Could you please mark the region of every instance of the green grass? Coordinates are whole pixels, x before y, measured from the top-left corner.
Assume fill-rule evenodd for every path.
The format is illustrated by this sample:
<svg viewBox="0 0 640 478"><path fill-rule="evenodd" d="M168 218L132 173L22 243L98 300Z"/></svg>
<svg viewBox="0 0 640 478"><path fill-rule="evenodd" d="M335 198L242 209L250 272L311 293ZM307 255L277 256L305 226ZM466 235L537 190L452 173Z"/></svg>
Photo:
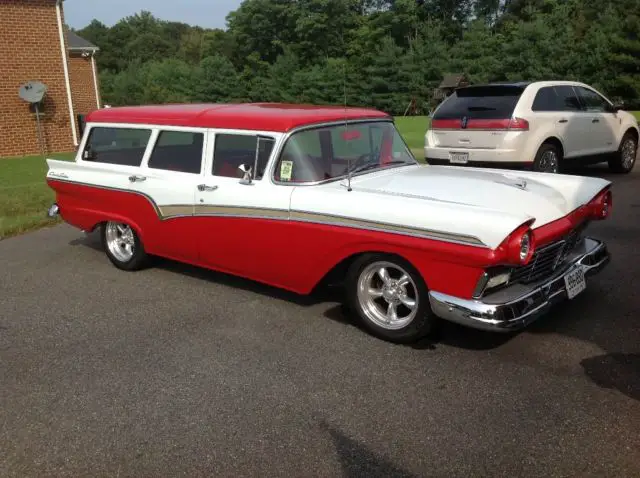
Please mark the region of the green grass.
<svg viewBox="0 0 640 478"><path fill-rule="evenodd" d="M46 184L45 179L47 168L44 158L40 156L29 156L27 157L0 159L0 240L4 238L39 228L56 222L46 217L46 210L54 200L54 193ZM418 160L424 161L424 135L429 125L429 118L425 116L399 117L395 118L398 129ZM73 159L73 153L61 153L47 156L59 159ZM640 122L640 112L632 112L636 117Z"/></svg>
<svg viewBox="0 0 640 478"><path fill-rule="evenodd" d="M45 216L47 210L54 200L55 195L45 182L47 167L45 160L41 155L15 158L0 159L0 240L7 237L42 227L53 222ZM46 156L58 159L70 159L74 156L72 152Z"/></svg>

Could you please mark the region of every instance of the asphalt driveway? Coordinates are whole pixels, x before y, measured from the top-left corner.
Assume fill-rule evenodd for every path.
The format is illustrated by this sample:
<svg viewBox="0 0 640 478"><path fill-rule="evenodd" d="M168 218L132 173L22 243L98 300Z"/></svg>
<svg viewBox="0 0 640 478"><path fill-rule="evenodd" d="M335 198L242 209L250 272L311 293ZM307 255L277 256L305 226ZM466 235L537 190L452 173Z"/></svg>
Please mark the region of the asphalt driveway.
<svg viewBox="0 0 640 478"><path fill-rule="evenodd" d="M512 476L632 477L640 475L640 169L629 176L607 176L615 180L613 219L593 225L591 233L607 240L614 258L608 268L590 281L588 291L516 336L497 336L449 325L436 343L425 342L413 347L395 346L370 337L348 322L330 296L307 300L238 279L167 262L137 274L117 271L97 248L97 240L64 225L0 242L0 476L217 476L427 476L431 477Z"/></svg>

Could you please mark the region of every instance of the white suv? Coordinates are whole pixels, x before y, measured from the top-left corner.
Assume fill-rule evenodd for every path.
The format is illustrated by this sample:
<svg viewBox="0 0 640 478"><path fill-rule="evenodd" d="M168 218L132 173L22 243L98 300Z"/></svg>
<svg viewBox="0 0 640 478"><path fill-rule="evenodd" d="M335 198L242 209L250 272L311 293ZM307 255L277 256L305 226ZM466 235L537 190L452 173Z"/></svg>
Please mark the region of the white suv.
<svg viewBox="0 0 640 478"><path fill-rule="evenodd" d="M638 146L639 128L635 117L621 109L591 87L582 83L565 81L546 81L542 82L498 83L459 88L436 108L432 116L432 123L425 136L425 159L430 164L445 164L477 166L487 165L513 167L527 167L537 171L558 173L570 162L592 164L607 161L612 171L629 173L634 165Z"/></svg>

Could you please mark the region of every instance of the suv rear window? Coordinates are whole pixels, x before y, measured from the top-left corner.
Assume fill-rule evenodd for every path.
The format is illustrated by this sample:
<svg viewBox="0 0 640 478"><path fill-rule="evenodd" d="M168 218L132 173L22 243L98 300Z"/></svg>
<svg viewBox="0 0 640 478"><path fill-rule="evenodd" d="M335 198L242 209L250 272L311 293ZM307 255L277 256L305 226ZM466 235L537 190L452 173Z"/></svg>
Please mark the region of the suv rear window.
<svg viewBox="0 0 640 478"><path fill-rule="evenodd" d="M456 119L464 117L471 119L500 119L511 118L516 105L525 87L509 85L488 85L486 86L476 86L461 88L457 90L442 103L434 115L433 119Z"/></svg>

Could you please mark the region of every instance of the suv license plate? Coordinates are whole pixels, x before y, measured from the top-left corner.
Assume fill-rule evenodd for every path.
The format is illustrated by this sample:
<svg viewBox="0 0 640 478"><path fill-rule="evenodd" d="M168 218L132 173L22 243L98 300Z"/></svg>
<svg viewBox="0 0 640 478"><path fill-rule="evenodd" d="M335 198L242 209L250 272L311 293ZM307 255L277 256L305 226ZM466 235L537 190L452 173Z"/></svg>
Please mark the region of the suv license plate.
<svg viewBox="0 0 640 478"><path fill-rule="evenodd" d="M586 289L586 283L583 268L579 267L567 273L564 277L565 284L567 292L568 298L572 299L584 290Z"/></svg>
<svg viewBox="0 0 640 478"><path fill-rule="evenodd" d="M468 162L469 153L455 152L451 152L453 153L449 153L449 159L451 163L464 164Z"/></svg>

